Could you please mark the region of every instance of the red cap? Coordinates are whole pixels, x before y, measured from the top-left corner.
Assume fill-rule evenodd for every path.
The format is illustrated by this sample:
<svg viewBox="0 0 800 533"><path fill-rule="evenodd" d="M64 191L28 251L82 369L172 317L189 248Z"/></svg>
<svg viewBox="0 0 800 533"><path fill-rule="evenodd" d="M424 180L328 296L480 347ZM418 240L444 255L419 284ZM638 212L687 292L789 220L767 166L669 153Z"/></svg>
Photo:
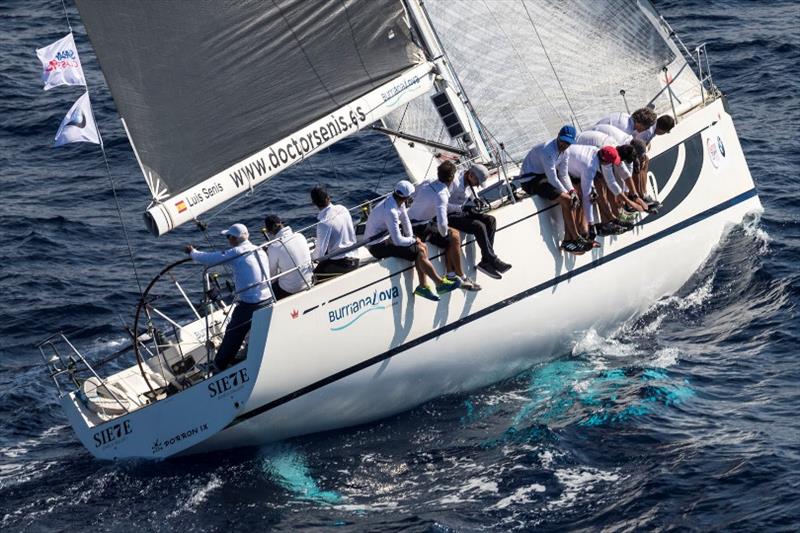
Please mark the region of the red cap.
<svg viewBox="0 0 800 533"><path fill-rule="evenodd" d="M620 165L621 159L615 147L609 146L603 146L598 152L599 157L602 162L607 164L610 163L616 165Z"/></svg>

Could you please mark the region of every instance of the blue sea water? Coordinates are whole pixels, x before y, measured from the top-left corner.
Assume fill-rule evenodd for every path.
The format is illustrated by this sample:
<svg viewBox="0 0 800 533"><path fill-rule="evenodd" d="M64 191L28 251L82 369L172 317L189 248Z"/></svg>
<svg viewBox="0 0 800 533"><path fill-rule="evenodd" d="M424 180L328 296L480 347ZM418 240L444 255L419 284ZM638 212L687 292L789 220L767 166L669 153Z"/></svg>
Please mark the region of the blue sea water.
<svg viewBox="0 0 800 533"><path fill-rule="evenodd" d="M690 45L708 42L715 82L725 91L766 212L733 230L686 286L607 336L590 330L565 354L507 381L470 394L438 399L407 413L366 426L301 438L270 446L158 463L95 461L73 437L32 344L54 330L79 330L72 339L95 355L125 342L118 314L129 320L137 293L102 160L96 146L76 145L51 150L52 135L80 89L41 90L34 50L66 33L59 1L7 0L0 4L0 187L0 282L0 528L4 531L79 530L185 530L325 528L410 531L716 529L748 530L800 530L800 379L798 322L800 239L800 150L795 127L800 120L800 5L793 1L701 0L657 2L664 15ZM323 181L347 204L357 203L402 176L402 168L382 137L365 132L290 170L210 222L216 230L235 219L255 226L266 211L280 212L297 225L311 220L305 197L310 186ZM183 243L203 241L189 225L155 241L144 229L140 217L148 196L75 10L69 7L141 274L148 279L166 262L180 258Z"/></svg>

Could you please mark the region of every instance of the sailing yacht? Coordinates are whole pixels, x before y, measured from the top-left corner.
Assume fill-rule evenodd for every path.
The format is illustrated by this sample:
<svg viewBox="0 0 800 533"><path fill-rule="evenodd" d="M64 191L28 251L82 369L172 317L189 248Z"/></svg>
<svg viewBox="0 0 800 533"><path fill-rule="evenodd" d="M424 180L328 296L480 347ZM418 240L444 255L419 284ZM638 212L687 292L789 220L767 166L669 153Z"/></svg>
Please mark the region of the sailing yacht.
<svg viewBox="0 0 800 533"><path fill-rule="evenodd" d="M414 302L414 266L399 259L375 261L359 243L362 267L256 310L248 340L235 365L212 376L201 365L213 357L235 297L225 288L225 264L209 269L183 260L168 266L144 289L131 331L134 363L125 350L92 362L60 332L39 344L67 416L81 442L96 458L159 458L262 443L370 422L417 406L436 397L484 387L562 353L582 331L613 327L680 288L703 262L725 231L761 206L724 96L713 84L704 47L689 51L647 0L617 2L521 0L369 0L202 3L75 0L152 197L143 218L156 237L190 221L202 226L202 215L240 195L280 187L280 179L264 184L282 171L366 127L387 133L413 183L432 178L441 159L453 160L463 168L479 161L493 173L480 193L498 222L494 248L514 267L498 281L469 270L485 288L478 292L454 291L437 302ZM631 232L600 239L601 246L581 256L565 255L558 247L564 224L556 204L521 193L516 178L522 158L532 145L551 138L565 122L586 130L606 114L648 106L677 120L671 133L654 138L650 147L650 193L663 203L659 212L643 216ZM461 242L466 265L475 265L476 244L468 237ZM441 268L443 253L431 246L431 255Z"/></svg>

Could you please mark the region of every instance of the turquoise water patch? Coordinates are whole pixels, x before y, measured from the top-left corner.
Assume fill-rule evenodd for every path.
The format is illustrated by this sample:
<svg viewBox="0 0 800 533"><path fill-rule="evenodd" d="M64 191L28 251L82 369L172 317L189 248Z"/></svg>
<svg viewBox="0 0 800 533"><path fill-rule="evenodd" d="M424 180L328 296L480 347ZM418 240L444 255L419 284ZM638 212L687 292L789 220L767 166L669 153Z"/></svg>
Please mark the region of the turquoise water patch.
<svg viewBox="0 0 800 533"><path fill-rule="evenodd" d="M626 378L627 382L620 382L613 386L614 390L619 390L620 387L625 386L628 398L637 393L644 396L626 405L617 405L616 393L611 390L603 391L608 400L601 410L590 414L588 418L580 422L579 425L588 426L597 426L609 424L623 423L632 418L641 417L655 412L659 406L673 407L685 401L696 393L689 385L688 380L678 383L670 383L668 374L661 369L644 369L641 374L639 383L646 382L643 390L637 384L636 379ZM657 385L655 381L668 381Z"/></svg>
<svg viewBox="0 0 800 533"><path fill-rule="evenodd" d="M476 409L474 400L468 399L464 401L465 413L464 415L460 417L460 423L463 428L478 421L495 415L499 409L499 405L485 405Z"/></svg>
<svg viewBox="0 0 800 533"><path fill-rule="evenodd" d="M510 425L498 436L489 438L481 444L486 447L493 447L506 442L536 442L557 436L556 429L572 425L592 427L625 423L633 419L649 415L664 407L672 407L686 401L695 394L687 380L679 382L661 368L630 369L616 368L600 370L581 360L564 360L549 363L531 370L521 377L528 380L527 388L520 393L530 399L518 405L510 415ZM464 401L465 412L460 421L463 427L492 415L503 409L502 403L482 406L476 397Z"/></svg>
<svg viewBox="0 0 800 533"><path fill-rule="evenodd" d="M664 380L668 379L668 375L665 370L661 369L645 369L642 374L642 380L657 380L659 379Z"/></svg>
<svg viewBox="0 0 800 533"><path fill-rule="evenodd" d="M322 490L311 475L304 456L295 450L287 446L273 448L265 459L263 464L265 472L288 491L299 498L329 504L336 504L341 502L342 498L337 492Z"/></svg>

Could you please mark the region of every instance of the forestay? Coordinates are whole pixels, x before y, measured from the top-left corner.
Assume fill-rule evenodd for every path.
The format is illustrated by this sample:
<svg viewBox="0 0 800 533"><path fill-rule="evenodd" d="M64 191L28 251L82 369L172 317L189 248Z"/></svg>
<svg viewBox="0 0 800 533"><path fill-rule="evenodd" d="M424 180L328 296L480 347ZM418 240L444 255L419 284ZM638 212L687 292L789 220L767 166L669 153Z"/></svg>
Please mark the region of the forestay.
<svg viewBox="0 0 800 533"><path fill-rule="evenodd" d="M699 82L662 27L657 15L651 4L634 0L611 0L604 2L589 0L425 0L424 5L442 44L488 137L502 143L513 158L521 160L532 145L553 136L563 124L573 122L582 130L610 112L627 110L619 91L624 89L631 110L646 105L666 84L663 68L667 66L678 111L698 104L701 98ZM429 101L423 98L409 103L384 119L388 127L439 141L445 134ZM669 95L664 91L654 103L659 113L670 111Z"/></svg>
<svg viewBox="0 0 800 533"><path fill-rule="evenodd" d="M321 2L293 0L218 2L98 0L76 0L77 4L118 109L127 126L157 208L154 232L162 233L259 182L325 146L357 130L391 110L391 104L404 103L396 95L429 88L420 82L428 71L411 69L425 62L419 49L412 43L401 0L344 0ZM348 104L378 90L380 110L348 108ZM278 165L269 165L269 153L264 153L261 162L247 159L280 141L288 141L283 153L273 149ZM336 127L304 132L296 138L289 137L318 120L333 122Z"/></svg>

